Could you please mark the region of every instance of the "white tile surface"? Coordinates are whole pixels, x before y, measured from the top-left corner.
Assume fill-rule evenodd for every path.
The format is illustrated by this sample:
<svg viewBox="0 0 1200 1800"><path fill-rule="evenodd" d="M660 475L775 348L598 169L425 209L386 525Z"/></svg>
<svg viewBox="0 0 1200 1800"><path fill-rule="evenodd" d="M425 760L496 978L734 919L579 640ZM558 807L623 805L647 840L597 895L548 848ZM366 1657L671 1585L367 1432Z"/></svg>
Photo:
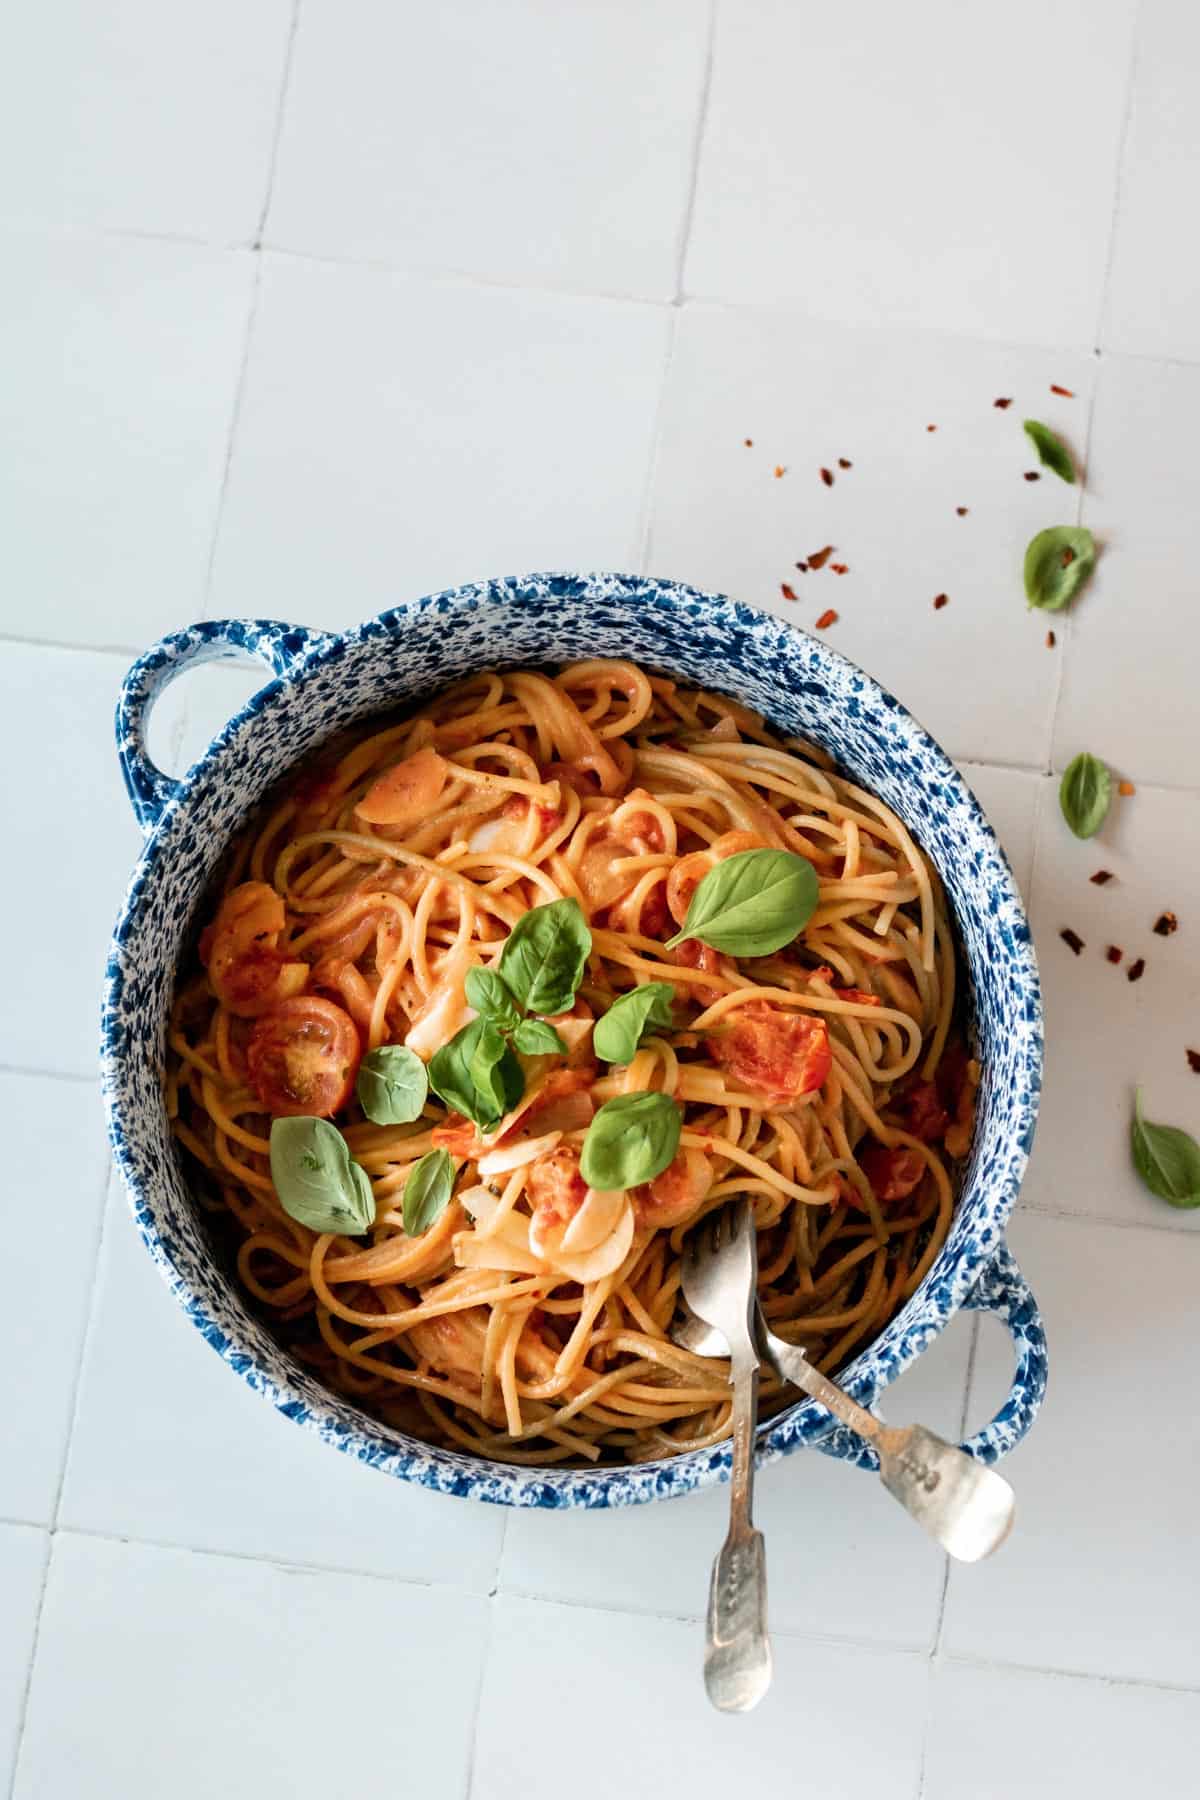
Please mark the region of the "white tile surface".
<svg viewBox="0 0 1200 1800"><path fill-rule="evenodd" d="M1100 367L1083 519L1102 545L1094 577L1072 608L1062 699L1055 732L1055 765L1062 768L1080 748L1089 748L1130 778L1195 788L1200 770L1200 711L1196 708L1194 673L1200 637L1193 566L1194 520L1200 507L1200 466L1194 453L1195 421L1200 403L1200 370L1107 356Z"/></svg>
<svg viewBox="0 0 1200 1800"><path fill-rule="evenodd" d="M1028 1206L1196 1233L1200 1228L1200 1210L1177 1210L1147 1191L1132 1166L1129 1137L1135 1086L1143 1084L1146 1117L1200 1134L1200 1077L1188 1066L1186 1049L1200 1050L1200 924L1196 880L1200 846L1200 796L1141 785L1133 797L1116 799L1100 835L1084 842L1071 835L1058 807L1058 778L1047 779L1039 824L1032 911L1046 1004L1046 1102L1023 1199ZM1162 938L1152 928L1165 910L1174 910L1180 922L1176 933ZM1075 930L1086 946L1077 957L1058 935L1065 926ZM1127 972L1139 958L1146 964L1142 978L1131 985ZM1119 966L1105 960L1109 944L1125 952ZM1115 879L1099 887L1088 878L1102 868Z"/></svg>
<svg viewBox="0 0 1200 1800"><path fill-rule="evenodd" d="M160 0L109 0L101 7L84 0L43 0L21 12L20 31L0 65L0 216L43 224L87 225L200 237L220 242L248 241L256 229L264 200L290 17L290 0L209 0L199 7L163 5Z"/></svg>
<svg viewBox="0 0 1200 1800"><path fill-rule="evenodd" d="M705 1796L778 1788L781 1772L794 1768L802 1745L804 1789L846 1800L877 1800L882 1793L903 1800L916 1791L926 1687L926 1667L917 1656L840 1648L777 1635L775 1684L750 1720L718 1715L707 1704L701 1682L703 1630L696 1622L636 1619L615 1613L503 1598L497 1601L476 1746L472 1800L558 1800L567 1782L574 1800L608 1800L618 1784L644 1795L673 1792L684 1770ZM581 1741L580 1724L583 1709L602 1725L600 1734ZM537 1697L537 1723L528 1722L532 1695ZM869 1695L868 1721L864 1724L864 1695Z"/></svg>
<svg viewBox="0 0 1200 1800"><path fill-rule="evenodd" d="M203 615L205 581L249 308L253 270L251 257L202 247L127 239L89 240L12 233L0 237L0 387L5 397L0 413L0 535L6 551L0 629L13 635L87 644L141 647L164 631Z"/></svg>
<svg viewBox="0 0 1200 1800"><path fill-rule="evenodd" d="M1123 162L1104 344L1117 350L1200 361L1200 246L1194 231L1164 228L1168 221L1190 215L1200 186L1200 124L1194 99L1200 79L1200 10L1182 0L1141 0L1135 79Z"/></svg>
<svg viewBox="0 0 1200 1800"><path fill-rule="evenodd" d="M1200 1731L1199 1695L1008 1670L989 1670L948 1663L936 1669L933 1677L930 1737L925 1759L923 1800L1062 1800L1063 1795L1086 1795L1089 1800L1127 1800L1132 1792L1154 1800L1183 1800L1195 1787L1195 1748Z"/></svg>
<svg viewBox="0 0 1200 1800"><path fill-rule="evenodd" d="M214 611L261 611L266 593L274 610L317 625L352 624L396 602L469 579L548 568L629 567L634 558L667 333L666 311L648 306L503 291L274 258L267 263L215 572Z"/></svg>
<svg viewBox="0 0 1200 1800"><path fill-rule="evenodd" d="M875 1477L813 1452L800 1453L762 1470L756 1483L755 1518L767 1538L772 1629L833 1638L854 1638L902 1647L928 1649L934 1639L945 1559L892 1502ZM634 1508L629 1514L513 1514L506 1535L500 1582L502 1591L549 1595L569 1602L696 1618L704 1616L709 1568L728 1526L729 1490L725 1486L666 1505ZM881 1411L894 1423L923 1422L957 1440L961 1421L971 1320L960 1316L937 1345L891 1389Z"/></svg>
<svg viewBox="0 0 1200 1800"><path fill-rule="evenodd" d="M906 9L878 0L847 6L797 6L786 0L739 0L719 7L712 92L684 287L693 294L743 300L786 299L808 312L854 324L914 324L998 339L1089 347L1095 343L1136 7L1133 0L1014 0L1000 10L933 0Z"/></svg>
<svg viewBox="0 0 1200 1800"><path fill-rule="evenodd" d="M0 1524L0 1644L0 1780L8 1783L16 1751L49 1540L47 1533L20 1525Z"/></svg>
<svg viewBox="0 0 1200 1800"><path fill-rule="evenodd" d="M332 1450L275 1412L216 1357L177 1307L140 1243L121 1190L114 1186L99 1278L96 1314L88 1345L61 1514L66 1526L275 1560L335 1567L487 1591L495 1575L504 1520L501 1510L440 1496L391 1480Z"/></svg>
<svg viewBox="0 0 1200 1800"><path fill-rule="evenodd" d="M1195 1630L1200 1558L1189 1499L1200 1479L1200 1435L1193 1406L1196 1297L1200 1274L1200 1242L1178 1235L1022 1215L1013 1220L1009 1240L1045 1315L1051 1363L1049 1391L1035 1430L1004 1465L1018 1495L1017 1524L1003 1550L983 1565L950 1569L943 1646L951 1655L1200 1688L1200 1641ZM991 1397L1007 1378L1012 1356L994 1325L979 1335L978 1384Z"/></svg>
<svg viewBox="0 0 1200 1800"><path fill-rule="evenodd" d="M366 1577L310 1572L62 1534L54 1545L15 1800L85 1793L88 1800L116 1800L159 1791L166 1773L174 1800L209 1800L215 1790L235 1800L287 1793L299 1800L341 1792L358 1756L378 1770L403 1773L404 1784L437 1800L457 1800L465 1783L471 1714L483 1644L486 1601ZM350 1741L356 1723L369 1737L369 1750Z"/></svg>
<svg viewBox="0 0 1200 1800"><path fill-rule="evenodd" d="M692 0L579 0L567 8L548 0L511 0L501 8L484 0L419 10L368 0L307 0L302 9L267 234L268 242L317 254L601 292L670 298L675 288L707 44L707 7Z"/></svg>
<svg viewBox="0 0 1200 1800"><path fill-rule="evenodd" d="M0 882L0 938L12 948L5 1004L0 1010L0 1064L94 1077L97 1065L100 993L106 947L118 905L141 842L119 775L112 734L113 709L125 658L0 644L0 758L5 771L36 770L36 779L5 782L5 849L8 868L24 877ZM68 827L57 841L50 835L56 816ZM36 872L36 892L27 879Z"/></svg>
<svg viewBox="0 0 1200 1800"><path fill-rule="evenodd" d="M1060 429L1081 452L1092 359L807 323L783 309L731 309L694 305L684 309L670 366L651 520L649 571L729 593L811 629L826 607L838 611L827 639L893 689L955 756L1036 766L1046 759L1060 652L1045 649L1046 620L1026 608L1020 572L1027 540L1044 525L1075 520L1076 493L1048 474L1034 484L1021 479L1036 463L1020 422L1031 414ZM798 573L794 564L831 542L838 552L819 572ZM1050 394L1052 382L1075 391L1074 401ZM997 396L1014 399L1007 412L993 407ZM931 602L943 591L950 604L936 612ZM832 489L821 482L822 466L835 475ZM795 604L781 596L785 582L798 595Z"/></svg>
<svg viewBox="0 0 1200 1800"><path fill-rule="evenodd" d="M8 1370L26 1372L14 1382L5 1412L5 1441L0 1463L0 1517L51 1523L65 1455L76 1378L93 1279L108 1158L98 1092L93 1084L0 1072L0 1109L6 1153L5 1189L15 1216L5 1247L6 1304L0 1312L0 1362ZM69 1173L60 1183L48 1183L46 1161L52 1148L56 1168ZM36 1219L36 1229L19 1226L20 1217Z"/></svg>

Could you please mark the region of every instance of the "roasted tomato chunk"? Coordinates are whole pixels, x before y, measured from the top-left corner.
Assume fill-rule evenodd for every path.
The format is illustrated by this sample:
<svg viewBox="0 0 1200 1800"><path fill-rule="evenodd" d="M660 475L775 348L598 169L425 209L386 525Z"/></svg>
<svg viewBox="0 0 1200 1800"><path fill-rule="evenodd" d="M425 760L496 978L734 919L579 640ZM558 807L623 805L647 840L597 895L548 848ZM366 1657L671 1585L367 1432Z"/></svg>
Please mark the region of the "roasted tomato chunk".
<svg viewBox="0 0 1200 1800"><path fill-rule="evenodd" d="M827 1078L833 1061L825 1020L800 1012L789 1012L770 1002L752 1002L727 1015L718 1034L706 1039L709 1052L737 1085L762 1094L775 1104L783 1104L818 1090Z"/></svg>
<svg viewBox="0 0 1200 1800"><path fill-rule="evenodd" d="M284 1001L256 1023L246 1052L249 1081L268 1112L275 1116L304 1115L329 1118L348 1102L354 1088L361 1053L358 1033L350 1016L332 1001L310 995Z"/></svg>

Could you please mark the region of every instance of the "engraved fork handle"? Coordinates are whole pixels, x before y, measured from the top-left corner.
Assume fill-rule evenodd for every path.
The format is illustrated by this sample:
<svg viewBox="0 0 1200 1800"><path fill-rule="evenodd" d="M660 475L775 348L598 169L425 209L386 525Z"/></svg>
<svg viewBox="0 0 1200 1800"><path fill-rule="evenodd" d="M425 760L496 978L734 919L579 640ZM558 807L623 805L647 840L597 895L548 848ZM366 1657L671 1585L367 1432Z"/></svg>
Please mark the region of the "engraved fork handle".
<svg viewBox="0 0 1200 1800"><path fill-rule="evenodd" d="M752 1524L752 1505L758 1372L757 1362L748 1357L733 1363L733 1430L729 1533L713 1565L709 1599L704 1670L707 1693L714 1706L725 1711L745 1711L757 1704L771 1682L772 1662L766 1619L766 1572L764 1539Z"/></svg>

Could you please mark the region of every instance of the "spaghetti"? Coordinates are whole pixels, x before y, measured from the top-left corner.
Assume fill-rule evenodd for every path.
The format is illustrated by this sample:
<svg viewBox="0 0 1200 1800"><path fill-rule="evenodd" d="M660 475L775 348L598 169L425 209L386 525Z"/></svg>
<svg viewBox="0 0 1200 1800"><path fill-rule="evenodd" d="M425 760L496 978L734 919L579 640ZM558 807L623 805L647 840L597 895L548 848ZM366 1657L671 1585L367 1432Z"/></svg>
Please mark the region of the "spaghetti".
<svg viewBox="0 0 1200 1800"><path fill-rule="evenodd" d="M276 1320L283 1342L327 1383L399 1429L510 1463L640 1461L715 1444L730 1431L728 1368L672 1342L684 1233L733 1194L752 1198L758 1232L760 1300L773 1329L831 1370L883 1327L919 1283L945 1240L953 1208L952 1161L967 1152L978 1073L955 1032L955 951L941 884L898 817L804 742L780 739L739 703L649 674L629 662L595 660L546 675L523 671L477 674L409 717L347 737L268 801L232 850L193 964L181 977L170 1023L167 1104L179 1142L202 1169L202 1200L228 1238L243 1289ZM574 898L590 928L590 950L571 1011L550 1020L562 1048L519 1058L525 1092L490 1129L450 1112L433 1092L409 1124L372 1124L353 1096L358 1058L382 1045L405 1044L426 1063L473 1019L463 986L472 967L494 968L510 931L532 907ZM700 879L725 859L751 849L784 849L808 860L819 879L816 909L795 941L771 955L737 959L691 937L669 949ZM271 1118L303 1111L332 1120L370 1184L375 1220L360 1238L312 1230L283 1210L270 1171ZM654 1179L628 1191L596 1193L580 1177L580 1150L599 1106L642 1090L670 1095L683 1113L678 1153ZM621 1065L597 1059L593 1028L620 996L647 982L670 982L675 1004ZM408 1235L403 1190L419 1159L439 1147L453 1162L453 1196L433 1225ZM763 1371L765 1413L792 1397Z"/></svg>

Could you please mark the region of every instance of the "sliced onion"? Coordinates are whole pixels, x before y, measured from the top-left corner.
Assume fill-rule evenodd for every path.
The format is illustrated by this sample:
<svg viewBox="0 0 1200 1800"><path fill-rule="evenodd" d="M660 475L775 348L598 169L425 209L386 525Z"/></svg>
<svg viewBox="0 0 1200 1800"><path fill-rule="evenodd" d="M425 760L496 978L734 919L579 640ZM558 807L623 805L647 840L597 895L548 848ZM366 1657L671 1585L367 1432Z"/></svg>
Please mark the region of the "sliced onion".
<svg viewBox="0 0 1200 1800"><path fill-rule="evenodd" d="M479 1175L486 1181L523 1166L554 1150L560 1141L562 1134L561 1129L552 1129L543 1135L502 1146L488 1152L479 1159L477 1166Z"/></svg>
<svg viewBox="0 0 1200 1800"><path fill-rule="evenodd" d="M622 1207L626 1198L624 1190L597 1190L589 1188L579 1210L566 1226L559 1244L561 1251L574 1255L592 1250L614 1231L619 1221Z"/></svg>
<svg viewBox="0 0 1200 1800"><path fill-rule="evenodd" d="M632 1245L635 1221L632 1206L625 1195L625 1207L620 1215L616 1229L594 1249L575 1255L556 1254L550 1259L555 1269L568 1277L583 1284L594 1282L614 1272L624 1261Z"/></svg>

